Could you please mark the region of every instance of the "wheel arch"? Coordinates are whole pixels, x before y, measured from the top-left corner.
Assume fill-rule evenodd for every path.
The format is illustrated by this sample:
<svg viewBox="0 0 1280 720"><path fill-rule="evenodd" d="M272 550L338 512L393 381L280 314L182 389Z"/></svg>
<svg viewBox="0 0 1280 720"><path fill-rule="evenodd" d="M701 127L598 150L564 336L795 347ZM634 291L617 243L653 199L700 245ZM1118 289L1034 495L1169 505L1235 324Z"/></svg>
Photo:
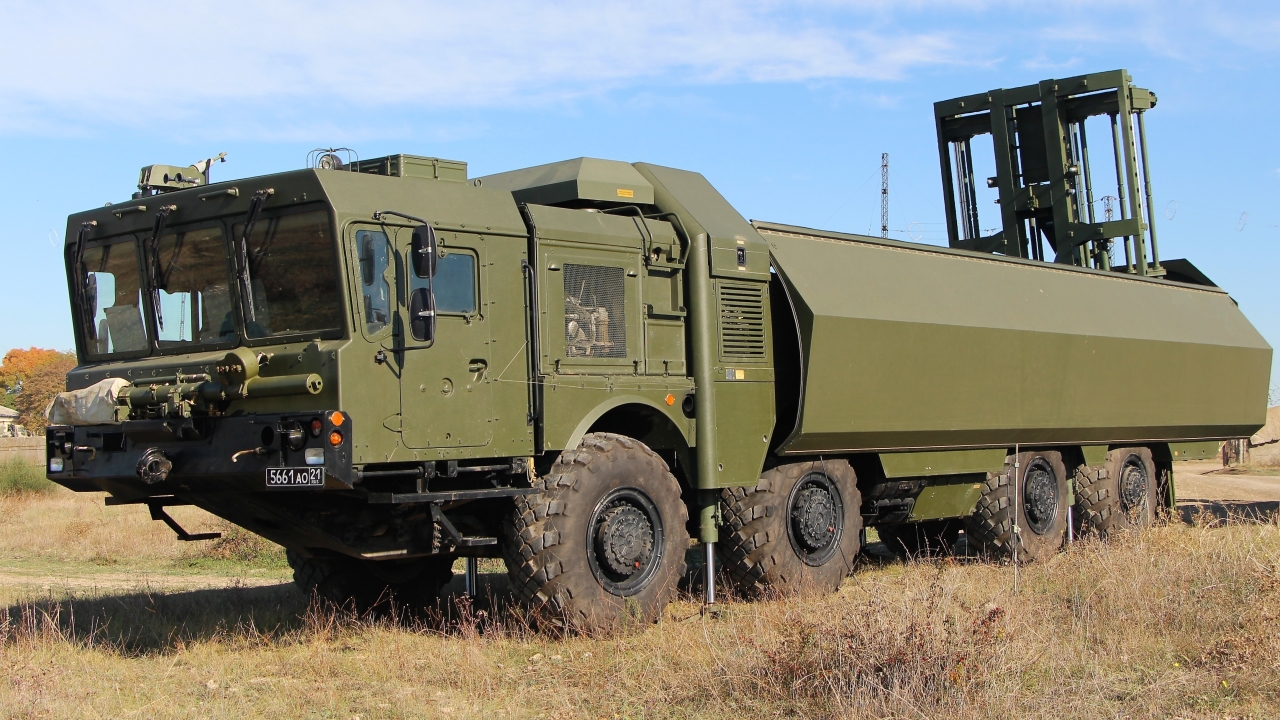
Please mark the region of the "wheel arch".
<svg viewBox="0 0 1280 720"><path fill-rule="evenodd" d="M674 450L686 453L692 445L690 433L671 417L672 408L664 407L651 399L635 395L626 395L610 399L597 405L584 415L564 443L565 449L577 447L586 434L594 432L610 432L634 438L655 450Z"/></svg>

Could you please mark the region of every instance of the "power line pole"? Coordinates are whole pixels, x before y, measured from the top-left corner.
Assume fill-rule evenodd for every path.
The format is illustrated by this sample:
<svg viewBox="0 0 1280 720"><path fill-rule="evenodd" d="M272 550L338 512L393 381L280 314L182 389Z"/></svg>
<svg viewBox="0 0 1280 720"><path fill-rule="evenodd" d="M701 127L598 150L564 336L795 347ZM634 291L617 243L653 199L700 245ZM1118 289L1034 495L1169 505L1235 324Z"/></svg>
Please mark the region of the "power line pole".
<svg viewBox="0 0 1280 720"><path fill-rule="evenodd" d="M889 171L889 153L882 153L881 168L881 179L882 183L881 194L881 237L887 239L888 235L889 207L888 203Z"/></svg>

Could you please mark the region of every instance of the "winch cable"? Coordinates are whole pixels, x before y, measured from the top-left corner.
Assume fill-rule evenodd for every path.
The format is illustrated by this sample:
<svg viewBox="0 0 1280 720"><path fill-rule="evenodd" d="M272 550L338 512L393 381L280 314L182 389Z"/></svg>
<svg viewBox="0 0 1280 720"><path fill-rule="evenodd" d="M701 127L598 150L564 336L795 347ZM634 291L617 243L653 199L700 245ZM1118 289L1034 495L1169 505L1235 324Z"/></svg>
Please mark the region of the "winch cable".
<svg viewBox="0 0 1280 720"><path fill-rule="evenodd" d="M267 198L274 194L274 188L256 190L250 201L250 205L243 230L239 239L237 251L237 278L241 287L241 298L246 321L256 322L251 281L248 243L259 213Z"/></svg>
<svg viewBox="0 0 1280 720"><path fill-rule="evenodd" d="M168 216L176 209L177 205L167 205L160 208L156 214L149 248L148 279L151 286L152 304L159 330L164 330L163 317L161 307L160 291L165 287L166 283L160 266L159 247L159 240L164 231Z"/></svg>

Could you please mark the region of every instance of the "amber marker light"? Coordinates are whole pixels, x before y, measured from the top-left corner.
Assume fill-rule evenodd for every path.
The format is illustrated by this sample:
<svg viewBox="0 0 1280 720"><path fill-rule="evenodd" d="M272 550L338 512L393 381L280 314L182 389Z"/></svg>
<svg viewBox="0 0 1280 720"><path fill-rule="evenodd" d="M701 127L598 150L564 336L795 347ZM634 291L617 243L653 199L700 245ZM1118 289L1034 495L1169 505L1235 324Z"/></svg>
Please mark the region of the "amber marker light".
<svg viewBox="0 0 1280 720"><path fill-rule="evenodd" d="M342 434L339 431L335 430L330 433L329 437L329 441L330 445L336 447L342 444L343 440Z"/></svg>
<svg viewBox="0 0 1280 720"><path fill-rule="evenodd" d="M665 401L668 406L673 406L675 401L675 397L673 394L669 394L665 397Z"/></svg>
<svg viewBox="0 0 1280 720"><path fill-rule="evenodd" d="M329 418L331 422L334 426L340 426L345 422L345 417L341 411L335 411L330 414Z"/></svg>

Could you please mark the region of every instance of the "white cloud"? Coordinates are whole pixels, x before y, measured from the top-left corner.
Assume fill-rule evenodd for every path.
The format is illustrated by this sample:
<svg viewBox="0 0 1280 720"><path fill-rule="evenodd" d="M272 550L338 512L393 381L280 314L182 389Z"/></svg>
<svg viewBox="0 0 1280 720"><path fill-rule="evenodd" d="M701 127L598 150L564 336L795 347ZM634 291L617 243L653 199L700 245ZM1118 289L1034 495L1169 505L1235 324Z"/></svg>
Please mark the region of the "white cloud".
<svg viewBox="0 0 1280 720"><path fill-rule="evenodd" d="M0 125L12 130L55 121L74 127L90 112L94 122L134 124L191 120L207 106L253 105L289 117L291 105L323 106L326 102L490 107L513 103L553 103L651 81L686 83L789 82L829 78L892 79L915 67L954 60L949 33L884 31L828 25L773 3L691 2L575 2L548 4L495 1L418 3L378 0L357 4L292 1L263 3L176 3L149 7L98 2L64 6L35 3L9 4L0 19L11 31L0 49L0 89L10 100L0 108Z"/></svg>
<svg viewBox="0 0 1280 720"><path fill-rule="evenodd" d="M432 125L430 113L392 128L375 114L378 107L448 108L553 107L618 90L730 83L805 83L846 80L895 81L923 69L987 68L1013 61L1032 68L1075 67L1081 46L1107 50L1136 43L1171 57L1192 54L1210 42L1257 50L1277 34L1280 23L1274 10L1157 3L1150 0L1061 0L1033 6L1011 0L688 0L528 2L477 0L466 2L371 0L357 4L326 1L125 4L91 0L75 3L11 0L0 7L0 23L9 31L0 47L0 132L11 134L80 134L102 126L163 127L168 135L190 132L271 136L312 133L319 126L374 127L379 134Z"/></svg>

